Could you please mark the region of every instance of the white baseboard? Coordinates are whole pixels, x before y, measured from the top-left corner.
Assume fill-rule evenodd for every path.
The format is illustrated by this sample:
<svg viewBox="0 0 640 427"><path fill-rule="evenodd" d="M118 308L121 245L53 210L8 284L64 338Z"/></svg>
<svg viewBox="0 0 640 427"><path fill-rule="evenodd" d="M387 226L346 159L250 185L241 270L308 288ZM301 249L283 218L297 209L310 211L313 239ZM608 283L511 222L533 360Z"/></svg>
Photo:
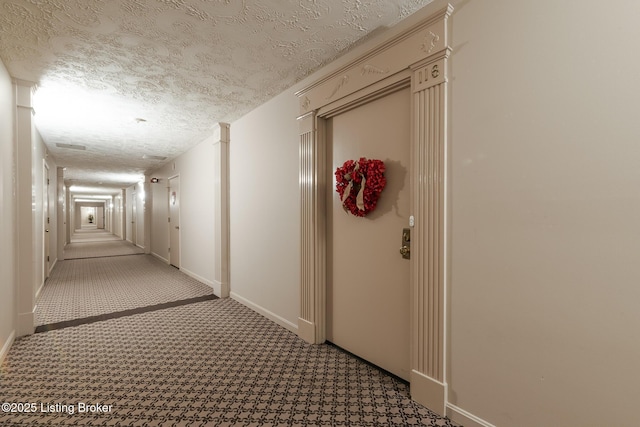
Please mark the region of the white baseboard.
<svg viewBox="0 0 640 427"><path fill-rule="evenodd" d="M36 302L38 298L40 293L43 288L46 278L39 286L36 292L35 297ZM34 310L35 312L35 309Z"/></svg>
<svg viewBox="0 0 640 427"><path fill-rule="evenodd" d="M447 415L452 421L465 427L495 427L494 425L450 403L447 403Z"/></svg>
<svg viewBox="0 0 640 427"><path fill-rule="evenodd" d="M32 312L20 313L18 314L17 319L16 336L19 337L31 335L35 332L35 306Z"/></svg>
<svg viewBox="0 0 640 427"><path fill-rule="evenodd" d="M157 258L167 264L169 264L169 260L159 255L154 252L151 252L151 255Z"/></svg>
<svg viewBox="0 0 640 427"><path fill-rule="evenodd" d="M13 330L9 335L6 342L5 343L0 351L0 365L2 364L12 345L15 339L15 330Z"/></svg>
<svg viewBox="0 0 640 427"><path fill-rule="evenodd" d="M230 297L235 300L260 314L279 325L297 334L299 328L295 324L256 304L233 292L230 292Z"/></svg>
<svg viewBox="0 0 640 427"><path fill-rule="evenodd" d="M136 245L137 247L144 250L145 248L143 245L137 244Z"/></svg>
<svg viewBox="0 0 640 427"><path fill-rule="evenodd" d="M58 258L56 258L56 260L55 258L51 264L49 271L49 276L55 266L58 260Z"/></svg>
<svg viewBox="0 0 640 427"><path fill-rule="evenodd" d="M213 283L214 294L220 298L225 298L229 297L229 288L228 286L224 286L223 283L217 280L214 280Z"/></svg>
<svg viewBox="0 0 640 427"><path fill-rule="evenodd" d="M212 285L214 294L215 295L220 298L222 298L222 283L216 280L214 280Z"/></svg>
<svg viewBox="0 0 640 427"><path fill-rule="evenodd" d="M216 280L213 280L212 285L214 295L220 298L221 298L222 288L222 283Z"/></svg>
<svg viewBox="0 0 640 427"><path fill-rule="evenodd" d="M197 280L213 288L214 288L214 286L213 282L199 275L181 267L180 271Z"/></svg>
<svg viewBox="0 0 640 427"><path fill-rule="evenodd" d="M302 339L311 344L316 344L315 324L308 321L306 319L298 318L298 336Z"/></svg>
<svg viewBox="0 0 640 427"><path fill-rule="evenodd" d="M446 412L447 386L448 385L415 370L410 371L410 389L411 399L426 407L439 415L444 416Z"/></svg>

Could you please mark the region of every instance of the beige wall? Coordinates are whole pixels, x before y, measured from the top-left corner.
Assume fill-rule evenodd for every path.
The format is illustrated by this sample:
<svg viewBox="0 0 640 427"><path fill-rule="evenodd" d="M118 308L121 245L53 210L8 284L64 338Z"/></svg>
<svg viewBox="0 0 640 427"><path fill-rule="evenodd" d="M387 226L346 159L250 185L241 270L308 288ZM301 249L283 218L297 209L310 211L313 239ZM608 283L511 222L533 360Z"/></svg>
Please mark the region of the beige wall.
<svg viewBox="0 0 640 427"><path fill-rule="evenodd" d="M506 0L454 2L451 72L451 225L451 293L450 402L497 426L639 426L637 382L640 378L640 311L637 306L640 299L640 144L640 110L639 3L631 1L601 2L565 1L515 2Z"/></svg>
<svg viewBox="0 0 640 427"><path fill-rule="evenodd" d="M299 241L300 231L298 185L298 126L296 122L298 106L292 91L287 91L231 124L230 162L230 278L232 297L250 306L290 329L296 329L299 312Z"/></svg>
<svg viewBox="0 0 640 427"><path fill-rule="evenodd" d="M0 363L13 337L15 330L16 303L14 266L15 256L14 240L15 218L14 212L15 206L15 200L13 188L14 172L14 138L15 104L11 79L3 63L0 60L0 243L0 296L0 345Z"/></svg>
<svg viewBox="0 0 640 427"><path fill-rule="evenodd" d="M121 238L123 237L122 228L123 210L122 195L120 194L113 197L113 228L112 232L117 236Z"/></svg>
<svg viewBox="0 0 640 427"><path fill-rule="evenodd" d="M169 233L168 222L169 213L168 192L168 178L180 175L180 212L181 270L212 287L215 278L214 211L214 182L217 172L214 167L214 140L213 135L189 151L170 162L162 168L153 172L150 176L160 178L160 183L150 184L153 199L151 221L151 253L168 262Z"/></svg>

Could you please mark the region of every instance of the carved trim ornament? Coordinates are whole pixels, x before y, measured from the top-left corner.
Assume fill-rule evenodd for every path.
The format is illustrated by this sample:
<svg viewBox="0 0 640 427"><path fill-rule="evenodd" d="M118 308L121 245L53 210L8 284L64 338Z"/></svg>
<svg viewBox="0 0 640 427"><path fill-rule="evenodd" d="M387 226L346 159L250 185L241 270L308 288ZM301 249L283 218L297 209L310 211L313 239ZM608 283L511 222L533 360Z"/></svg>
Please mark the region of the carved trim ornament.
<svg viewBox="0 0 640 427"><path fill-rule="evenodd" d="M436 46L438 41L440 40L440 36L436 34L431 31L429 31L429 35L426 37L424 42L422 46L422 50L426 53L428 54L432 53Z"/></svg>
<svg viewBox="0 0 640 427"><path fill-rule="evenodd" d="M331 93L326 99L330 99L334 97L349 81L349 77L348 75L344 75L338 82L335 87Z"/></svg>
<svg viewBox="0 0 640 427"><path fill-rule="evenodd" d="M412 233L411 282L411 367L410 378L412 399L442 415L446 413L447 389L445 360L447 349L446 333L447 269L447 162L447 62L451 52L447 38L447 21L454 8L449 5L426 17L423 21L406 29L374 49L296 93L300 101L300 147L301 243L300 314L297 334L310 343L323 343L326 338L326 229L325 225L327 176L325 121L337 112L347 110L411 84L412 98L412 162L410 169L412 199L411 210L415 220ZM384 69L372 64L386 64Z"/></svg>
<svg viewBox="0 0 640 427"><path fill-rule="evenodd" d="M372 74L388 74L389 72L389 68L384 69L368 64L363 66L361 71L361 75Z"/></svg>

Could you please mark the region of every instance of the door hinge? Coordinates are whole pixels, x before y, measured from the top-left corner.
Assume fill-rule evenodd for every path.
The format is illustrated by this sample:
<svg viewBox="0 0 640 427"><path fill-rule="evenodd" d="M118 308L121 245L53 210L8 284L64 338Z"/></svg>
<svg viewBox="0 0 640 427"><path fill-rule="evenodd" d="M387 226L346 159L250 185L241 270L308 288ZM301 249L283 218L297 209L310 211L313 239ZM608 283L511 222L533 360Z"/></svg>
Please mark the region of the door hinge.
<svg viewBox="0 0 640 427"><path fill-rule="evenodd" d="M50 260L50 258L48 255L47 257L47 262L51 261Z"/></svg>
<svg viewBox="0 0 640 427"><path fill-rule="evenodd" d="M168 252L170 252L171 248L168 248Z"/></svg>
<svg viewBox="0 0 640 427"><path fill-rule="evenodd" d="M47 178L47 185L50 185L50 180L51 179Z"/></svg>
<svg viewBox="0 0 640 427"><path fill-rule="evenodd" d="M170 222L170 217L168 217L168 222Z"/></svg>

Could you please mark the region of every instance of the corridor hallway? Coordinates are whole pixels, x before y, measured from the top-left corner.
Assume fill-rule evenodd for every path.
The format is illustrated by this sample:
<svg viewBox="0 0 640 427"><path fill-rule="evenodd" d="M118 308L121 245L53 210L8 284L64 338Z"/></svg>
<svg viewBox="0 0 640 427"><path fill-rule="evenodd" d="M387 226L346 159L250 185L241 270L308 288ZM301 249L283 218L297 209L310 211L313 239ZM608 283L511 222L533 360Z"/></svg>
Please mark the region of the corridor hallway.
<svg viewBox="0 0 640 427"><path fill-rule="evenodd" d="M129 242L124 240L110 232L103 229L93 228L84 228L75 230L71 237L71 243L67 244L64 249L64 259L70 259L91 258L139 254L143 254L144 250Z"/></svg>
<svg viewBox="0 0 640 427"><path fill-rule="evenodd" d="M37 303L38 328L35 334L16 340L0 369L0 401L16 405L29 403L34 411L0 412L0 426L40 425L199 426L242 426L249 425L302 426L330 425L395 426L408 425L451 426L455 425L410 400L406 383L331 345L309 345L292 333L232 299L217 299L208 287L149 255L114 255L108 239L102 242L71 243L66 249L74 249L73 245L95 245L91 252L98 254L102 244L108 256L65 260L58 263L44 286Z"/></svg>
<svg viewBox="0 0 640 427"><path fill-rule="evenodd" d="M36 313L36 332L112 318L139 312L163 308L169 303L175 305L214 298L213 292L211 288L169 266L150 255L145 255L142 249L105 231L94 227L75 230L70 243L65 248L65 260L56 265L38 297Z"/></svg>

